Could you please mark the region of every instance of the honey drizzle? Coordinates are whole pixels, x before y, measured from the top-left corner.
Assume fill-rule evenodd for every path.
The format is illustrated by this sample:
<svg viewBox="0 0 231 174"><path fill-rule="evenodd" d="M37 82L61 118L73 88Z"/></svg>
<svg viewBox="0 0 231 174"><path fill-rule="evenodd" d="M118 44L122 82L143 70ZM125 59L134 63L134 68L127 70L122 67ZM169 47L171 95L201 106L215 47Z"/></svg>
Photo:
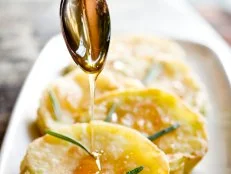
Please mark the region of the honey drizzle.
<svg viewBox="0 0 231 174"><path fill-rule="evenodd" d="M95 90L95 85L98 74L88 74L89 81L90 91L90 102L89 113L91 120L94 120L94 106Z"/></svg>
<svg viewBox="0 0 231 174"><path fill-rule="evenodd" d="M96 174L100 174L102 170L101 165L100 158L102 154L103 153L96 152L92 152L92 153L96 160L96 164L98 168L98 172L96 172Z"/></svg>
<svg viewBox="0 0 231 174"><path fill-rule="evenodd" d="M94 73L96 74L89 74L88 76L89 80L90 94L90 101L89 114L92 122L94 119L94 102L95 94L96 82L98 74ZM94 133L93 127L92 125L90 126L91 130L90 129L91 137L91 151L93 155L95 158L96 163L98 170L96 173L96 174L100 174L101 172L101 168L100 157L102 154L98 152L94 151L94 136L95 138Z"/></svg>

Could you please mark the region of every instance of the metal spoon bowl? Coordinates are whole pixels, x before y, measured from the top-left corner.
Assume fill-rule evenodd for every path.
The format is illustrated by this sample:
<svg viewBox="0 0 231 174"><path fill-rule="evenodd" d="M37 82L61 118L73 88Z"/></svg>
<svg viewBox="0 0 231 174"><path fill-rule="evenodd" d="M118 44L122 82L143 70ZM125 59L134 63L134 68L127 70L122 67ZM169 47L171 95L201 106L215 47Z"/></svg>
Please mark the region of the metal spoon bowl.
<svg viewBox="0 0 231 174"><path fill-rule="evenodd" d="M60 13L62 33L67 47L73 59L85 72L90 73L99 73L102 69L105 62L109 46L110 40L111 31L110 18L108 7L105 0L62 0L60 7Z"/></svg>

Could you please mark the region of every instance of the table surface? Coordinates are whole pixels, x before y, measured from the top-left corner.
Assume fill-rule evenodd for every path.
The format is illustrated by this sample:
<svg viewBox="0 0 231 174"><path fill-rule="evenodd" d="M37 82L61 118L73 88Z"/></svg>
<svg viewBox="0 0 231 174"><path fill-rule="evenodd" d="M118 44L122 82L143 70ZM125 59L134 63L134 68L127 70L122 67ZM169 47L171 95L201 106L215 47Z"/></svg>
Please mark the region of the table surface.
<svg viewBox="0 0 231 174"><path fill-rule="evenodd" d="M51 0L47 1L43 0L35 0L31 1L21 0L12 0L4 1L0 0L0 145L1 143L15 102L26 77L43 46L53 36L60 32L58 13L59 5L59 1L55 0Z"/></svg>
<svg viewBox="0 0 231 174"><path fill-rule="evenodd" d="M53 36L60 32L58 12L59 6L59 1L55 0L35 0L31 1L23 0L10 0L6 1L0 0L0 145L4 135L14 104L23 83L31 67L45 43ZM199 10L226 39L231 43L230 21L231 16L221 11L216 7L209 8L204 6L202 7L198 7Z"/></svg>

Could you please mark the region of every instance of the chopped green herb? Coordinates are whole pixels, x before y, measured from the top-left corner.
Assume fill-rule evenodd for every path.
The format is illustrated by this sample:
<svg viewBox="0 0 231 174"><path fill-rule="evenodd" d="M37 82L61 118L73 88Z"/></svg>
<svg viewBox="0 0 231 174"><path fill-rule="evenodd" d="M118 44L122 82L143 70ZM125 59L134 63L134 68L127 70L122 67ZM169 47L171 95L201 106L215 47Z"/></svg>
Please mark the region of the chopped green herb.
<svg viewBox="0 0 231 174"><path fill-rule="evenodd" d="M61 116L61 107L56 96L54 92L50 90L48 93L49 94L50 102L51 100L52 107L55 117L56 120L60 120Z"/></svg>
<svg viewBox="0 0 231 174"><path fill-rule="evenodd" d="M202 115L206 116L206 106L205 105L201 106L201 107L199 111Z"/></svg>
<svg viewBox="0 0 231 174"><path fill-rule="evenodd" d="M153 141L166 134L175 130L180 127L180 124L177 123L171 126L156 133L148 137L149 140Z"/></svg>
<svg viewBox="0 0 231 174"><path fill-rule="evenodd" d="M104 121L109 122L111 121L111 118L116 109L117 105L116 103L113 103L111 106L106 118Z"/></svg>
<svg viewBox="0 0 231 174"><path fill-rule="evenodd" d="M73 64L71 64L67 66L62 70L61 75L64 76L68 74L77 68L77 66Z"/></svg>
<svg viewBox="0 0 231 174"><path fill-rule="evenodd" d="M157 78L161 71L162 67L160 64L153 64L149 70L148 71L146 75L142 81L142 82L144 85L148 85L151 81L155 80L155 78Z"/></svg>
<svg viewBox="0 0 231 174"><path fill-rule="evenodd" d="M137 174L141 172L144 168L145 167L142 166L138 167L126 173L127 174Z"/></svg>
<svg viewBox="0 0 231 174"><path fill-rule="evenodd" d="M50 135L63 140L69 142L78 146L84 150L91 156L95 158L94 155L81 144L75 140L73 139L71 139L71 138L61 134L60 134L49 130L45 132Z"/></svg>

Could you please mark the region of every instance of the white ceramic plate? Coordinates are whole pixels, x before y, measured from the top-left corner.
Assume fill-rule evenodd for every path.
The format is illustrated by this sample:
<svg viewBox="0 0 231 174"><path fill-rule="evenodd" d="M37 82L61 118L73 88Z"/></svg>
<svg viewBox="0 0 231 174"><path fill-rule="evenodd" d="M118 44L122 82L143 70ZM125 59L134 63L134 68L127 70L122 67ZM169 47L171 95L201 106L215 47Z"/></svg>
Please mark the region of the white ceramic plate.
<svg viewBox="0 0 231 174"><path fill-rule="evenodd" d="M195 44L191 42L179 42L184 48L188 55L188 61L193 68L198 74L205 84L208 91L211 102L211 108L208 119L208 125L210 138L209 147L209 151L205 158L197 167L194 171L195 173L214 174L227 174L231 173L230 167L231 163L231 150L228 148L231 144L231 138L228 136L231 131L231 106L230 108L231 98L230 82L231 78L230 69L230 60L231 54L229 48L219 36L186 4L180 0L176 2L168 0L146 0L145 2L149 3L149 10L153 8L151 16L155 16L153 19L153 33L157 33L174 37L198 42L203 44ZM50 40L41 53L26 81L22 89L11 117L10 123L1 149L0 170L0 174L14 174L19 173L19 166L28 145L32 140L38 137L37 131L34 122L36 116L36 112L41 94L46 85L58 76L61 69L71 61L70 57L60 36L57 36ZM139 7L144 8L143 1L136 1L126 0L135 5L126 8L120 7L124 0L115 0L117 1L108 0L112 7L112 18L118 25L119 19L123 20L120 15L117 19L116 14L125 14L130 15L130 25L139 27L133 30L142 34L139 24L139 20L132 20L134 16L129 14ZM120 29L115 25L113 33L122 33L129 28L123 27L124 23ZM207 45L210 49L202 45ZM144 27L142 32L146 31ZM113 12L117 8L117 12Z"/></svg>
<svg viewBox="0 0 231 174"><path fill-rule="evenodd" d="M26 151L27 146L33 139L38 137L38 132L34 123L41 93L45 86L59 75L60 70L72 59L67 59L70 57L67 51L63 41L59 35L50 40L42 51L30 73L25 83L17 100L5 137L4 141L2 145L1 153L0 172L2 174L14 174L19 173L19 166L22 159Z"/></svg>
<svg viewBox="0 0 231 174"><path fill-rule="evenodd" d="M48 83L49 83L60 75L60 70L71 61L72 61L67 51L61 36L56 36L45 46L26 81L17 102L4 142L2 149L1 169L0 173L7 174L13 174L18 173L21 159L22 160L28 145L31 141L39 136L38 131L34 123L36 117L36 113L41 95L42 92ZM231 125L227 128L225 130L220 127L222 124L222 118L224 118L231 113L230 102L231 104L231 93L226 76L215 54L211 50L204 46L186 41L178 41L180 45L184 48L187 54L187 61L200 77L205 84L208 92L211 103L207 120L208 120L208 126L210 138L209 147L209 151L206 156L193 172L196 173L220 173L224 174L226 167L225 165L227 162L226 147L225 131L231 130Z"/></svg>

